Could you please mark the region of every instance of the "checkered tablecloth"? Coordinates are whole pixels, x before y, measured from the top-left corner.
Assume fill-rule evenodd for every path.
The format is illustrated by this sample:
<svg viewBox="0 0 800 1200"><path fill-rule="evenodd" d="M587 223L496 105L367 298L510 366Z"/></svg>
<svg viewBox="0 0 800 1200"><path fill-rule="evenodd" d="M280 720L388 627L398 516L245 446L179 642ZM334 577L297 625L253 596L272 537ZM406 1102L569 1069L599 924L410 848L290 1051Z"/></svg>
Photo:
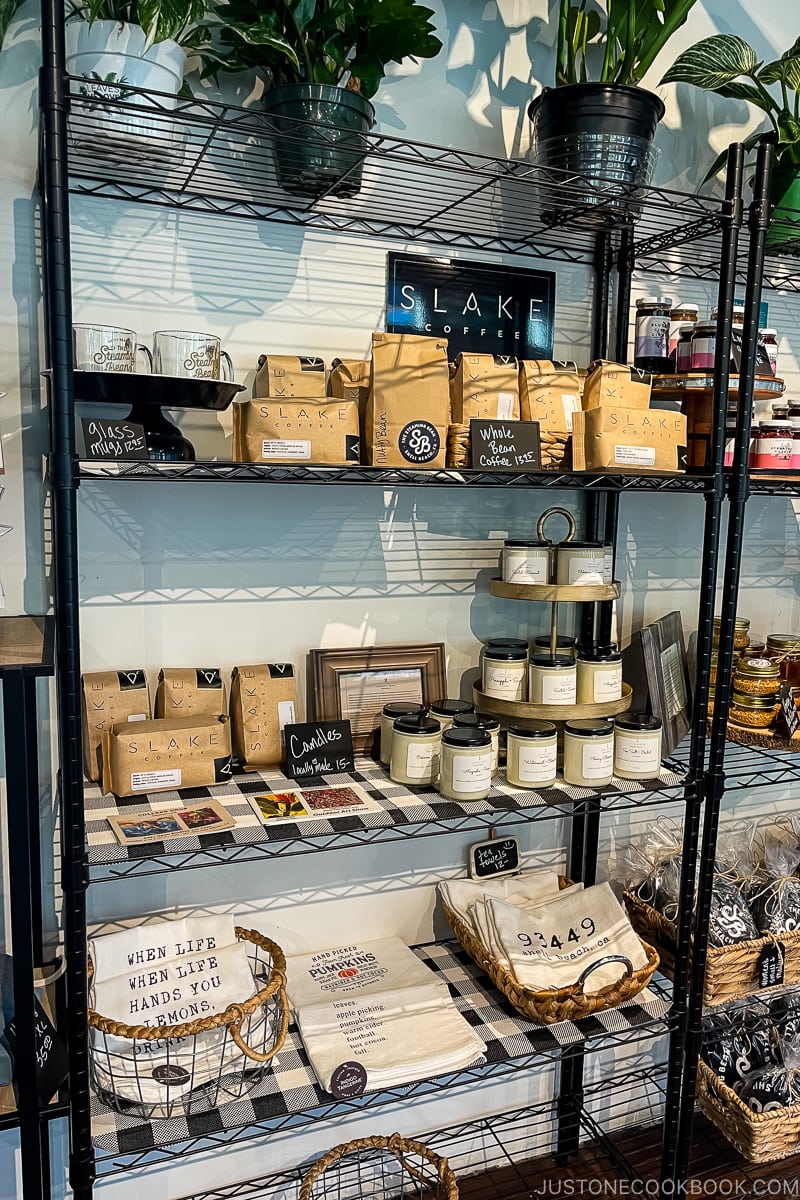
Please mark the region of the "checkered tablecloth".
<svg viewBox="0 0 800 1200"><path fill-rule="evenodd" d="M487 1045L483 1070L488 1075L503 1064L596 1038L635 1036L635 1029L652 1024L656 1033L669 1008L665 994L648 988L629 1004L583 1020L541 1026L519 1015L455 942L417 947L415 952L423 962L447 981L454 1004ZM295 1023L290 1024L287 1039L267 1076L244 1098L211 1110L165 1120L148 1121L119 1114L95 1098L93 1102L93 1139L101 1158L136 1153L234 1128L279 1121L291 1114L307 1113L310 1121L315 1108L333 1103L333 1097L319 1088ZM364 1107L397 1100L403 1088L393 1088L390 1095L375 1093L361 1098ZM450 1077L456 1087L458 1074Z"/></svg>
<svg viewBox="0 0 800 1200"><path fill-rule="evenodd" d="M573 787L559 782L556 786L538 791L523 791L509 786L502 774L496 777L489 795L485 800L457 802L445 799L435 789L409 789L390 780L385 770L368 758L358 758L354 774L324 776L326 786L345 786L355 780L381 807L360 815L325 818L310 817L299 822L262 824L248 803L247 796L299 786L279 771L241 773L228 782L211 788L199 787L125 798L102 794L96 785L85 786L86 827L90 867L211 849L321 837L346 832L456 819L483 814L520 812L555 805L563 807L573 801L599 794L590 789ZM125 847L117 842L107 818L113 816L151 815L182 803L205 800L214 797L236 821L236 827L222 832ZM652 790L639 783L615 778L605 793L630 794ZM679 789L683 777L670 769L662 768L659 787Z"/></svg>

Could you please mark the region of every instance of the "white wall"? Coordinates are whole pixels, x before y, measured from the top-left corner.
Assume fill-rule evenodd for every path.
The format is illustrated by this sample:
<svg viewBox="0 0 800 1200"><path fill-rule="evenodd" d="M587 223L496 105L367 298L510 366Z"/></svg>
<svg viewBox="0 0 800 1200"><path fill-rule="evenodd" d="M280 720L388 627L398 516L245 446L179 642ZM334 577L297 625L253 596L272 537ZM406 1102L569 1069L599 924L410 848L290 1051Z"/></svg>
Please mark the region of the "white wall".
<svg viewBox="0 0 800 1200"><path fill-rule="evenodd" d="M441 639L447 644L451 691L463 686L485 636L543 630L546 615L488 597L488 581L503 537L528 531L545 502L578 504L572 496L431 490L85 483L79 495L85 667L206 663L289 658L300 664L308 647ZM383 317L386 243L358 241L258 223L190 216L78 198L72 206L75 319L132 325L145 339L164 326L212 329L222 337L246 383L260 351L361 355ZM0 572L9 611L40 611L47 601L42 486L43 396L39 389L41 308L34 197L37 48L34 4L28 4L0 58L0 162L0 390L0 428L7 471L0 521L15 526L0 542ZM269 866L187 873L124 886L102 885L90 894L93 919L102 922L201 903L256 910L289 946L392 931L417 941L434 933L432 884L437 875L462 868L465 838L444 837L407 845L315 856ZM540 83L550 83L554 25L545 0L433 0L445 49L438 60L396 69L377 97L380 130L497 155L526 153L526 105ZM623 641L636 627L674 608L682 610L687 634L695 628L703 502L699 498L639 495L622 499L620 571L626 582L618 612ZM671 87L660 89L669 107L658 133L658 183L696 188L718 148L755 127L747 106ZM755 500L751 506L742 613L754 617L754 632L797 625L796 520L782 501ZM651 73L651 87L680 48L717 29L740 32L767 58L796 38L800 5L790 0L757 17L744 0L713 0L699 5ZM495 1087L371 1122L369 1128L423 1131L477 1112L523 1104L548 1081L525 1076L512 1087ZM264 1170L263 1146L197 1159L147 1179L148 1194L161 1200ZM587 362L591 280L586 268L557 265L556 353ZM230 416L182 421L201 454L229 453ZM323 1149L350 1131L326 1127L309 1139L283 1139L269 1150L271 1167ZM792 388L799 382L790 346L794 303L770 295L771 322L781 328L784 371ZM524 828L521 836L527 853L562 855L565 832L557 823ZM676 297L711 305L714 288L665 277L637 280L639 291L666 284ZM603 830L610 853L638 827L618 818ZM140 1195L140 1177L104 1185L105 1196ZM0 1171L0 1200L16 1194L11 1169ZM12 1139L0 1143L4 1163L13 1159Z"/></svg>

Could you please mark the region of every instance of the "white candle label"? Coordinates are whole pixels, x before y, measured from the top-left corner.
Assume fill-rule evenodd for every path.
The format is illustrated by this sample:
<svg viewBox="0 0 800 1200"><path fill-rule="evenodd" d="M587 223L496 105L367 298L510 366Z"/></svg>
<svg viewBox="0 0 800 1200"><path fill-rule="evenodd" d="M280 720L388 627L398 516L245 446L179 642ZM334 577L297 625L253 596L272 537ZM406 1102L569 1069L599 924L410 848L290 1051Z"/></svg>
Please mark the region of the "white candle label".
<svg viewBox="0 0 800 1200"><path fill-rule="evenodd" d="M608 744L594 745L588 744L583 746L582 757L582 776L586 779L595 779L606 778L613 774L613 745L609 742Z"/></svg>
<svg viewBox="0 0 800 1200"><path fill-rule="evenodd" d="M622 670L621 666L613 669L594 672L593 691L594 702L598 703L621 698L622 690Z"/></svg>
<svg viewBox="0 0 800 1200"><path fill-rule="evenodd" d="M552 675L548 674L542 674L542 704L574 704L576 700L576 681L574 673L561 675Z"/></svg>
<svg viewBox="0 0 800 1200"><path fill-rule="evenodd" d="M508 668L485 664L484 679L484 690L487 695L492 695L513 700L520 700L524 698L525 667L522 662L518 668Z"/></svg>
<svg viewBox="0 0 800 1200"><path fill-rule="evenodd" d="M269 459L280 458L280 459L311 460L311 440L305 440L263 439L262 444L262 459Z"/></svg>
<svg viewBox="0 0 800 1200"><path fill-rule="evenodd" d="M174 770L135 772L131 774L131 791L144 791L167 788L179 788L181 784L182 773L180 769Z"/></svg>
<svg viewBox="0 0 800 1200"><path fill-rule="evenodd" d="M535 556L530 556L523 553L516 553L508 549L504 550L504 577L507 582L530 584L548 584L548 568L549 558L547 554Z"/></svg>
<svg viewBox="0 0 800 1200"><path fill-rule="evenodd" d="M569 561L569 585L599 585L611 580L611 567L605 555L594 557L572 557Z"/></svg>
<svg viewBox="0 0 800 1200"><path fill-rule="evenodd" d="M615 765L622 769L636 772L651 771L654 776L658 774L660 766L660 738L639 738L624 736L618 736L616 740L615 759Z"/></svg>
<svg viewBox="0 0 800 1200"><path fill-rule="evenodd" d="M453 788L454 792L471 793L489 788L491 781L492 759L491 751L478 755L453 755Z"/></svg>
<svg viewBox="0 0 800 1200"><path fill-rule="evenodd" d="M537 783L551 780L556 776L557 762L557 748L555 744L548 746L520 745L518 759L518 776L521 781L528 783Z"/></svg>
<svg viewBox="0 0 800 1200"><path fill-rule="evenodd" d="M438 773L438 745L431 743L418 743L412 742L408 745L406 760L406 774L408 778L417 779L429 778Z"/></svg>

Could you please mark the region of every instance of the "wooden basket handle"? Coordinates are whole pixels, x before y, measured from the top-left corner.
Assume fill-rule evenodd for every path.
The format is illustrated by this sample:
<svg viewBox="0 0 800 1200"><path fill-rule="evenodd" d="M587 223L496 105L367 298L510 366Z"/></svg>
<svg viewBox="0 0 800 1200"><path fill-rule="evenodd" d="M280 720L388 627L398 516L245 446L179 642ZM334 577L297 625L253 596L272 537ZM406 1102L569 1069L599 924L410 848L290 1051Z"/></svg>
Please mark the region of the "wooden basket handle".
<svg viewBox="0 0 800 1200"><path fill-rule="evenodd" d="M255 1062L264 1063L272 1059L281 1048L284 1042L288 1028L289 1018L289 1009L285 983L282 982L276 995L277 1002L280 1012L280 1026L278 1034L273 1040L273 1048L266 1053L255 1050L246 1042L241 1032L241 1026L246 1014L239 1005L231 1005L226 1011L230 1013L238 1009L236 1017L229 1025L229 1032L235 1044L245 1056Z"/></svg>

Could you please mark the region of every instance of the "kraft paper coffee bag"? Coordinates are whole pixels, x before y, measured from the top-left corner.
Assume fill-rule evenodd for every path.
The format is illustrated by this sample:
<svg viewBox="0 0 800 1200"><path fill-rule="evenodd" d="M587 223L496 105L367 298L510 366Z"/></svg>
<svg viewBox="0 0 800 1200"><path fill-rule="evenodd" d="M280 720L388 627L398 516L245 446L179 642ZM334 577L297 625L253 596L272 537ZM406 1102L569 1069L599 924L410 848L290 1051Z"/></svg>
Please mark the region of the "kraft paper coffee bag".
<svg viewBox="0 0 800 1200"><path fill-rule="evenodd" d="M451 419L454 424L468 424L471 419L492 419L511 420L520 418L519 381L519 370L517 360L513 358L483 354L471 354L459 353L450 371Z"/></svg>
<svg viewBox="0 0 800 1200"><path fill-rule="evenodd" d="M446 339L417 335L374 333L372 337L372 366L369 396L365 418L365 447L368 463L377 466L443 468L445 464L447 426L449 422L449 374Z"/></svg>
<svg viewBox="0 0 800 1200"><path fill-rule="evenodd" d="M209 786L229 781L232 776L230 726L228 718L196 717L117 723L103 734L103 791L122 797L183 788Z"/></svg>
<svg viewBox="0 0 800 1200"><path fill-rule="evenodd" d="M361 414L365 411L369 393L371 366L370 360L341 359L337 358L332 361L328 384L328 394L336 398L355 401Z"/></svg>
<svg viewBox="0 0 800 1200"><path fill-rule="evenodd" d="M283 756L282 730L285 725L296 722L297 698L293 664L261 664L235 667L232 673L230 710L234 753L246 771L279 764Z"/></svg>
<svg viewBox="0 0 800 1200"><path fill-rule="evenodd" d="M685 471L687 466L687 419L685 415L668 411L613 408L604 406L575 414L573 438L573 466L576 471L587 470L620 471L635 474L653 472L676 473Z"/></svg>
<svg viewBox="0 0 800 1200"><path fill-rule="evenodd" d="M128 721L138 722L150 719L152 714L147 680L143 669L125 671L106 671L87 673L82 676L83 690L83 736L84 768L88 779L97 782L102 776L101 757L102 735L116 723Z"/></svg>
<svg viewBox="0 0 800 1200"><path fill-rule="evenodd" d="M355 401L341 399L292 398L283 400L251 400L233 406L233 453L235 461L248 462L342 465L360 462L360 439L358 406Z"/></svg>
<svg viewBox="0 0 800 1200"><path fill-rule="evenodd" d="M583 385L578 371L574 364L544 360L521 360L519 379L521 420L539 421L540 429L572 432L572 418L574 413L581 410Z"/></svg>
<svg viewBox="0 0 800 1200"><path fill-rule="evenodd" d="M608 407L647 410L650 402L652 375L637 368L604 360L597 360L591 364L584 386L583 397L583 409L588 410L599 407Z"/></svg>
<svg viewBox="0 0 800 1200"><path fill-rule="evenodd" d="M279 399L293 397L324 397L326 393L326 376L324 363L322 358L263 355L259 358L258 370L253 387L253 398L268 397Z"/></svg>
<svg viewBox="0 0 800 1200"><path fill-rule="evenodd" d="M158 718L210 716L217 717L227 715L226 694L219 667L200 668L164 668L159 672L154 715Z"/></svg>

